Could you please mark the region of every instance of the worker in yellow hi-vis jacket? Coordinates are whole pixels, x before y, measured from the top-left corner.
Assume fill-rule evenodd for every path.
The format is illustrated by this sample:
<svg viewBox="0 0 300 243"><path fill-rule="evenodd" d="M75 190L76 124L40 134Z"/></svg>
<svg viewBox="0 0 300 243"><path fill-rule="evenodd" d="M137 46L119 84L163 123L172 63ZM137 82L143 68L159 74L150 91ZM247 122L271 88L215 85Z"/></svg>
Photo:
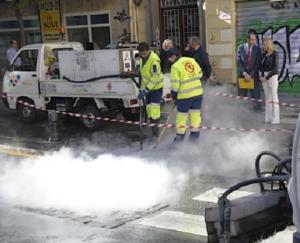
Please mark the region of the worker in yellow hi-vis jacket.
<svg viewBox="0 0 300 243"><path fill-rule="evenodd" d="M159 124L160 120L161 112L161 100L163 92L163 75L161 71L160 59L154 52L149 49L149 44L143 42L138 45L139 54L142 60L141 63L140 72L142 80L141 86L141 90L139 94L138 98L141 99L145 96L147 106L146 108L148 117L151 123ZM152 130L154 136L158 136L158 127L153 127Z"/></svg>
<svg viewBox="0 0 300 243"><path fill-rule="evenodd" d="M173 49L168 50L167 55L170 62L173 63L171 69L171 87L172 97L176 102L178 112L176 117L176 121L177 135L174 141L179 142L183 141L185 137L188 117L190 114L190 124L192 128L190 138L190 142L195 142L199 141L201 121L201 115L202 97L204 92L202 86L201 80L202 76L202 71L200 67L196 61L192 58L186 57L180 57L176 49L172 48Z"/></svg>

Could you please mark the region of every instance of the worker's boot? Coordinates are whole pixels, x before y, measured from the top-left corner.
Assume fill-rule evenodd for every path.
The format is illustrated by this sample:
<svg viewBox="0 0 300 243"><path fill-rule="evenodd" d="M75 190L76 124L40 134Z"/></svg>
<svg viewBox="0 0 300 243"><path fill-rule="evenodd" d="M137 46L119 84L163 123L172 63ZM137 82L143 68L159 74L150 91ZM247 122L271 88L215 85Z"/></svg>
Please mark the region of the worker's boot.
<svg viewBox="0 0 300 243"><path fill-rule="evenodd" d="M155 119L150 119L150 123L152 124L156 124L156 126L151 127L152 132L153 136L154 137L158 137L159 135L159 129L157 125L160 123L160 119L153 120Z"/></svg>
<svg viewBox="0 0 300 243"><path fill-rule="evenodd" d="M195 144L199 142L200 134L200 132L191 132L190 137L190 142Z"/></svg>
<svg viewBox="0 0 300 243"><path fill-rule="evenodd" d="M175 137L173 142L176 144L183 142L185 138L185 134L177 134L176 137Z"/></svg>

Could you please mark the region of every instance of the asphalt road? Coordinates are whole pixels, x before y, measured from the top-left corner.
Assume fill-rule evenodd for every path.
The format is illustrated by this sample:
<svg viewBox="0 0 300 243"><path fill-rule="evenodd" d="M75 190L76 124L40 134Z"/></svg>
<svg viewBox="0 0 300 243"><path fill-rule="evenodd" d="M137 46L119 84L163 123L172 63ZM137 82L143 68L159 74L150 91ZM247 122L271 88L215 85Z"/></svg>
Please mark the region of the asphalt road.
<svg viewBox="0 0 300 243"><path fill-rule="evenodd" d="M271 150L285 157L289 155L291 135L279 132L270 133L258 132L243 133L239 132L202 131L200 145L192 145L187 141L181 146L173 146L174 129L169 129L157 149L153 150L153 142L149 138L150 130L144 129L144 151L139 151L139 136L138 127L104 122L102 129L93 133L84 131L78 122L62 122L58 128L58 136L54 136L45 119L33 125L24 125L19 122L14 111L8 110L0 103L0 149L5 148L1 156L0 173L0 183L8 186L3 189L0 184L0 242L22 243L27 242L75 242L173 242L206 242L205 227L203 220L204 207L214 205L210 197L203 200L202 193L211 192L211 197L216 199L218 195L213 193L216 188L224 189L235 183L245 179L254 177L254 161L257 154L264 150ZM298 113L298 109L281 108L282 126L264 124L264 114L252 112L251 103L226 99L213 95L220 88L212 88L207 91L203 108L203 125L212 126L246 128L280 128L293 129ZM69 180L73 182L78 194L83 193L82 197L77 194L74 200L81 200L84 205L89 205L84 200L99 201L99 210L107 202L119 201L129 204L155 194L155 204L131 210L123 209L121 203L104 216L76 212L77 203L69 212L62 204L66 198L57 196L50 207L44 206L44 200L49 196L46 189L57 181L63 189ZM82 184L89 186L88 174L84 164L80 160L79 170L82 169L83 178L77 177L80 173L72 170L71 160L83 159L87 155L90 161L106 165L98 168L105 170L109 167L112 179L106 184L96 178L99 185L89 184L95 193L86 197L78 182L83 179ZM32 170L26 169L27 164L34 163L33 171L52 170L48 160L17 157L7 154L6 149L20 148L34 149L46 154L54 164L61 162L64 175L56 171L49 178L49 185L45 183L43 176L32 174ZM135 182L129 186L141 184L142 190L132 191L121 185L131 178ZM115 164L123 166L125 176L116 176L111 166ZM133 173L126 165L131 160L137 160L138 166ZM164 120L172 105L164 105ZM62 148L69 148L71 155L64 155ZM153 192L151 185L157 185L160 193ZM42 183L38 189L30 182ZM36 181L29 180L32 175L36 176ZM257 191L256 186L246 191ZM290 102L297 102L297 99L289 99ZM151 175L152 165L156 170ZM104 192L102 199L97 194ZM165 181L163 172L168 174ZM112 156L108 161L106 155ZM116 197L110 194L121 194ZM107 188L110 193L105 194ZM28 200L33 197L37 200Z"/></svg>

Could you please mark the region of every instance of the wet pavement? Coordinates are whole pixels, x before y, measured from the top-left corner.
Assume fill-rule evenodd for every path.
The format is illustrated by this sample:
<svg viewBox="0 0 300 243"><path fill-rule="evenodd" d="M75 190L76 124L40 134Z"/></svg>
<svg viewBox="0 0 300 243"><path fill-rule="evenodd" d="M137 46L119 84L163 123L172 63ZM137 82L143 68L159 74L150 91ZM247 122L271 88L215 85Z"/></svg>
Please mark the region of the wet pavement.
<svg viewBox="0 0 300 243"><path fill-rule="evenodd" d="M143 219L150 219L165 212L179 212L187 216L203 216L205 207L212 204L192 199L213 188L227 188L231 185L244 179L254 177L254 160L257 154L264 150L271 150L286 158L289 154L289 148L291 141L291 135L284 133L265 133L261 132L253 133L205 131L201 133L201 145L190 145L187 141L183 147L174 147L171 142L174 136L174 129L168 129L161 143L156 150L153 150L153 141L145 137L144 146L144 151L139 151L139 127L113 123L104 122L102 128L96 132L85 131L77 121L66 121L59 124L57 137L53 135L46 120L42 120L33 125L24 125L18 120L15 112L7 109L0 102L0 145L34 149L43 153L52 153L64 147L70 148L75 158L83 153L93 158L100 155L111 154L115 156L126 156L143 160L150 164L158 165L172 171L172 175L178 175L179 171L185 174L186 178L180 185L180 189L175 199L161 201L144 209L131 211L117 210L100 219L93 215L87 215L66 211L60 208L42 208L29 205L20 205L16 199L15 203L5 201L0 189L0 242L24 243L47 242L137 242L173 242L206 242L206 235L189 233L189 229L175 230L175 224L167 228L156 226L148 226L143 223ZM246 128L275 128L294 129L299 110L292 108L281 108L282 122L281 126L264 124L264 114L252 112L250 103L216 97L212 95L218 90L213 89L208 92L203 108L203 125L210 126ZM30 163L30 159L1 154L0 178L6 175L7 166ZM164 120L172 105L164 105ZM299 102L297 98L282 97L289 102ZM144 136L148 137L150 129L145 129ZM251 192L258 188L250 188ZM141 196L136 194L137 199Z"/></svg>

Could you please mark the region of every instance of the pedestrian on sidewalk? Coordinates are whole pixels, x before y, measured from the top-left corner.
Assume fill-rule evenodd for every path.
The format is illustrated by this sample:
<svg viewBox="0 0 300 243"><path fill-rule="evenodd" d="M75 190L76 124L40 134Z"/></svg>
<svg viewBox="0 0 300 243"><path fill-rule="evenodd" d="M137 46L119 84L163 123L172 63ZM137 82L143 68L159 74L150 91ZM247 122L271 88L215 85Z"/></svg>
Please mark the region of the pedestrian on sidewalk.
<svg viewBox="0 0 300 243"><path fill-rule="evenodd" d="M188 57L180 57L176 49L172 48L173 49L168 50L168 58L172 64L171 73L171 89L172 99L176 102L177 108L176 124L177 134L174 141L176 143L184 141L185 136L187 127L188 116L190 116L190 122L192 129L191 128L190 141L196 144L199 140L201 121L201 113L202 99L204 91L203 90L201 81L202 75L202 71L200 67L197 63L194 58Z"/></svg>
<svg viewBox="0 0 300 243"><path fill-rule="evenodd" d="M14 60L14 59L18 52L18 44L16 40L11 40L10 43L10 47L7 51L7 61L9 66L13 64L15 68L17 68L21 66L21 59L19 57L14 61L16 62L12 63Z"/></svg>
<svg viewBox="0 0 300 243"><path fill-rule="evenodd" d="M202 82L206 82L210 77L212 73L212 68L210 63L208 54L200 42L200 38L196 36L192 36L191 38L190 36L189 42L186 48L185 49L183 56L190 57L194 58L200 67L203 73Z"/></svg>
<svg viewBox="0 0 300 243"><path fill-rule="evenodd" d="M263 49L264 53L262 57L261 66L261 75L260 79L262 83L265 95L266 104L265 113L265 123L280 124L280 113L278 93L278 84L279 86L278 77L278 56L275 50L274 44L272 38L267 38L264 40Z"/></svg>
<svg viewBox="0 0 300 243"><path fill-rule="evenodd" d="M168 59L167 56L167 51L172 48L174 47L173 42L171 39L167 39L163 42L162 46L162 50L160 51L161 69L163 74L170 73L171 68L171 64Z"/></svg>
<svg viewBox="0 0 300 243"><path fill-rule="evenodd" d="M248 91L250 91L251 97L255 99L260 99L260 87L259 70L261 59L261 52L260 48L256 45L257 39L256 31L252 29L248 31L247 43L240 45L238 49L237 58L238 71L239 79L245 79L246 82L254 82L254 88L252 89L240 88L240 85L238 81L238 96L248 97ZM259 102L255 102L254 111L261 111L261 105Z"/></svg>

